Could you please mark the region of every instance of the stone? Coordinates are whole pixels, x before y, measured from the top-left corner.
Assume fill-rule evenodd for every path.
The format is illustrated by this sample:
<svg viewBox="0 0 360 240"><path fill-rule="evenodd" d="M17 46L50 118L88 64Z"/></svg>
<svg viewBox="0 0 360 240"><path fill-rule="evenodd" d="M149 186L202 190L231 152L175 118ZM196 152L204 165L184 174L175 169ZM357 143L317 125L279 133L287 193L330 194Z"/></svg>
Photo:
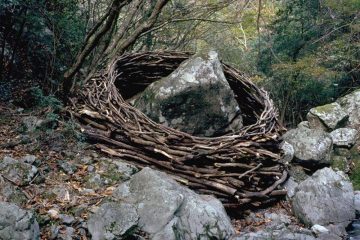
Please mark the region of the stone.
<svg viewBox="0 0 360 240"><path fill-rule="evenodd" d="M62 184L55 186L48 192L44 195L48 195L46 197L51 199L51 198L55 199L60 202L71 202L75 197L73 192L70 187L69 187L65 184Z"/></svg>
<svg viewBox="0 0 360 240"><path fill-rule="evenodd" d="M310 128L310 125L308 121L304 121L300 122L297 126L299 128Z"/></svg>
<svg viewBox="0 0 360 240"><path fill-rule="evenodd" d="M310 109L310 110L307 116L307 119L311 128L316 129L321 129L325 130L330 129L332 130L344 125L347 120L349 116L348 115L342 108L339 104L335 102L336 103L331 103L326 105L320 106Z"/></svg>
<svg viewBox="0 0 360 240"><path fill-rule="evenodd" d="M88 225L89 231L94 239L119 239L127 232L134 229L138 229L150 235L152 239L206 239L210 238L221 239L228 238L235 233L230 221L220 201L211 196L203 195L198 195L192 191L182 186L164 173L147 168L133 175L129 181L123 183L113 191L111 201L100 205L99 209L89 218Z"/></svg>
<svg viewBox="0 0 360 240"><path fill-rule="evenodd" d="M286 163L286 164L291 162L294 157L294 149L292 145L285 141L280 145L280 148L283 150L284 154L282 158L282 162Z"/></svg>
<svg viewBox="0 0 360 240"><path fill-rule="evenodd" d="M326 227L316 224L312 226L311 229L314 233L314 234L319 235L323 233L328 233L329 231Z"/></svg>
<svg viewBox="0 0 360 240"><path fill-rule="evenodd" d="M282 228L278 226L284 225L283 226L283 227L288 226L291 222L291 220L289 216L279 213L280 214L274 213L265 213L264 216L266 220L270 220L270 223L268 223L267 228L269 228L269 227L273 229L280 228Z"/></svg>
<svg viewBox="0 0 360 240"><path fill-rule="evenodd" d="M293 177L290 177L285 183L283 186L287 191L287 196L290 200L295 194L296 188L298 185L298 184L294 179Z"/></svg>
<svg viewBox="0 0 360 240"><path fill-rule="evenodd" d="M93 161L92 157L88 156L84 156L84 157L80 159L80 161L82 164L86 164L86 165L94 163L93 162Z"/></svg>
<svg viewBox="0 0 360 240"><path fill-rule="evenodd" d="M100 175L101 174L95 173L91 173L84 179L86 180L85 187L92 189L98 189L104 186L105 184L103 180Z"/></svg>
<svg viewBox="0 0 360 240"><path fill-rule="evenodd" d="M59 218L61 219L62 223L67 224L65 225L70 225L75 222L75 218L73 216L65 214L59 214Z"/></svg>
<svg viewBox="0 0 360 240"><path fill-rule="evenodd" d="M53 209L49 209L48 212L47 212L52 219L58 219L59 217L59 211L57 209L51 208Z"/></svg>
<svg viewBox="0 0 360 240"><path fill-rule="evenodd" d="M29 211L24 210L20 208L14 204L4 202L0 202L0 239L5 240L35 240L40 239L40 233L39 226L36 220L34 215Z"/></svg>
<svg viewBox="0 0 360 240"><path fill-rule="evenodd" d="M329 134L321 130L315 129L300 128L296 128L289 131L283 136L284 140L293 146L294 150L294 161L302 165L307 166L313 166L317 167L327 165L329 165L331 160L330 158L333 144L332 145L332 140Z"/></svg>
<svg viewBox="0 0 360 240"><path fill-rule="evenodd" d="M298 185L292 203L294 214L305 224L309 226L317 224L325 226L332 224L343 224L346 226L349 222L355 218L354 195L353 186L345 174L340 171L336 172L329 168L324 168L317 171L310 177Z"/></svg>
<svg viewBox="0 0 360 240"><path fill-rule="evenodd" d="M18 187L6 180L0 175L0 201L9 202L14 203L20 205L26 203L28 199L27 199L25 195Z"/></svg>
<svg viewBox="0 0 360 240"><path fill-rule="evenodd" d="M140 110L155 121L169 127L198 136L209 136L220 135L229 132L235 132L242 128L242 119L239 106L222 70L221 64L215 51L211 51L205 54L198 54L185 61L170 75L152 84L133 100L134 106Z"/></svg>
<svg viewBox="0 0 360 240"><path fill-rule="evenodd" d="M136 209L133 204L122 203L111 202L102 204L96 214L92 215L88 221L88 229L91 234L93 240L100 240L107 239L105 240L115 239L119 239L138 225L139 217L137 213Z"/></svg>
<svg viewBox="0 0 360 240"><path fill-rule="evenodd" d="M26 163L30 164L34 164L34 163L36 160L36 156L32 155L25 155L21 160L25 162Z"/></svg>
<svg viewBox="0 0 360 240"><path fill-rule="evenodd" d="M75 229L71 227L66 227L63 232L62 230L60 234L59 234L57 239L62 240L72 240L74 239L73 236L75 232Z"/></svg>
<svg viewBox="0 0 360 240"><path fill-rule="evenodd" d="M338 147L345 147L349 148L353 146L356 142L359 137L359 133L358 130L349 128L338 128L330 133L330 135L333 141L333 144Z"/></svg>
<svg viewBox="0 0 360 240"><path fill-rule="evenodd" d="M0 160L0 171L1 175L10 181L18 185L22 186L28 184L34 178L38 171L38 169L34 166L24 162L20 160L17 160L7 156L5 156L1 162Z"/></svg>
<svg viewBox="0 0 360 240"><path fill-rule="evenodd" d="M58 164L63 171L64 172L67 174L71 175L75 173L74 172L78 169L77 168L73 163L67 161L63 161L59 160L58 163Z"/></svg>
<svg viewBox="0 0 360 240"><path fill-rule="evenodd" d="M360 125L360 89L358 89L351 93L346 95L343 97L337 100L337 101L345 112L349 115L349 118L346 127L350 127L355 129L359 129Z"/></svg>

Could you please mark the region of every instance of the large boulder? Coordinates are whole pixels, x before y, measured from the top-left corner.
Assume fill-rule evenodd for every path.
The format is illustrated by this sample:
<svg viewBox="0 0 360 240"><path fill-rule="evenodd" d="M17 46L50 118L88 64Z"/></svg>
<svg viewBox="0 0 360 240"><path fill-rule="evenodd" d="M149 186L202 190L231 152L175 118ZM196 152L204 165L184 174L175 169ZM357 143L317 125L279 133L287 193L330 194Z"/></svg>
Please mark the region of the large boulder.
<svg viewBox="0 0 360 240"><path fill-rule="evenodd" d="M317 171L310 177L298 185L292 202L294 213L304 224L311 226L318 224L324 226L331 224L336 225L347 226L355 217L354 194L353 188L351 183L344 173L339 171L337 173L330 168L324 168Z"/></svg>
<svg viewBox="0 0 360 240"><path fill-rule="evenodd" d="M34 215L29 211L24 210L20 208L14 204L4 202L0 202L0 239L5 240L33 240L40 239L39 225L36 220Z"/></svg>
<svg viewBox="0 0 360 240"><path fill-rule="evenodd" d="M289 131L284 135L284 140L293 146L294 150L294 161L298 162L303 165L312 166L316 166L329 165L331 160L330 158L331 154L332 146L332 140L329 134L321 130L315 129L301 128L297 128Z"/></svg>
<svg viewBox="0 0 360 240"><path fill-rule="evenodd" d="M192 191L182 186L165 174L145 167L143 170L136 174L128 181L122 184L114 190L111 201L102 204L95 214L91 215L88 222L88 228L94 240L99 239L120 239L135 229L139 229L144 232L150 235L151 239L227 239L235 233L230 221L220 201L211 196L198 195Z"/></svg>
<svg viewBox="0 0 360 240"><path fill-rule="evenodd" d="M357 129L359 129L360 125L360 89L359 89L355 91L337 100L337 101L341 106L344 111L349 115L349 119L347 125L345 126L350 127Z"/></svg>
<svg viewBox="0 0 360 240"><path fill-rule="evenodd" d="M204 136L211 136L239 130L243 125L238 104L222 70L221 64L217 56L217 52L211 51L204 55L196 55L182 63L172 74L152 84L133 100L134 106L158 123L186 132L193 135Z"/></svg>
<svg viewBox="0 0 360 240"><path fill-rule="evenodd" d="M307 116L307 119L311 128L318 129L328 130L329 129L331 130L339 127L342 125L344 125L348 118L348 114L344 111L338 103L333 103L321 106L320 106L310 109L310 110Z"/></svg>

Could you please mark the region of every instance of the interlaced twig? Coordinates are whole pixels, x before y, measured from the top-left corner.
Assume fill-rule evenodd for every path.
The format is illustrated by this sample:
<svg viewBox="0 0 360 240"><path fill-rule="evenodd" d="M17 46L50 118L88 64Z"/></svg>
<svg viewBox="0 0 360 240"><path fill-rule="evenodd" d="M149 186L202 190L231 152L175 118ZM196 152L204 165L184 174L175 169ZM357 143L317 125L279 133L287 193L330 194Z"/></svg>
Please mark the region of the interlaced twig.
<svg viewBox="0 0 360 240"><path fill-rule="evenodd" d="M220 198L226 206L232 207L250 203L256 205L268 201L275 196L284 195L285 191L277 189L280 184L286 180L287 173L284 165L280 163L281 153L279 147L280 139L283 129L277 120L277 112L271 100L266 92L255 85L243 74L230 66L223 64L224 73L235 95L243 115L245 126L239 131L235 133L217 137L198 137L155 123L139 110L131 106L125 99L141 91L153 82L169 74L178 67L181 62L189 58L190 53L164 52L148 52L125 55L116 60L104 71L99 73L87 82L76 98L72 98L73 106L70 111L79 119L83 127L83 131L89 139L97 143L96 147L107 154L121 158L141 167L150 166L166 172L173 176L176 180L202 193L210 193Z"/></svg>

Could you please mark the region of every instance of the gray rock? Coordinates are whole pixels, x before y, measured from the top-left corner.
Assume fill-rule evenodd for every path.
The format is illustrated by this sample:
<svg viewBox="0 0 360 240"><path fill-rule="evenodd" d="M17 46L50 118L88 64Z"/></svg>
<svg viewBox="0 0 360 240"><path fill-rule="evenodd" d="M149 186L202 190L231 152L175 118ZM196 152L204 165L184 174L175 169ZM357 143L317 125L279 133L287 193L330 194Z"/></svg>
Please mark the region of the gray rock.
<svg viewBox="0 0 360 240"><path fill-rule="evenodd" d="M85 165L89 164L92 164L93 162L93 160L91 156L84 156L84 157L80 159L80 162L83 164L87 164Z"/></svg>
<svg viewBox="0 0 360 240"><path fill-rule="evenodd" d="M24 210L13 204L2 202L0 202L0 239L5 240L35 240L40 238L39 226L36 220L34 215L29 211Z"/></svg>
<svg viewBox="0 0 360 240"><path fill-rule="evenodd" d="M174 232L174 228L175 230L177 225L178 219L179 218L175 217L160 231L156 233L152 236L152 240L176 240L177 238L176 234Z"/></svg>
<svg viewBox="0 0 360 240"><path fill-rule="evenodd" d="M331 166L333 169L342 171L346 173L348 173L350 170L349 161L347 157L345 156L341 156L333 154L331 157Z"/></svg>
<svg viewBox="0 0 360 240"><path fill-rule="evenodd" d="M334 129L339 127L345 123L348 118L348 114L344 111L338 103L333 103L321 106L320 106L310 109L310 110L307 116L307 119L311 128L316 129L321 129L325 130L330 129Z"/></svg>
<svg viewBox="0 0 360 240"><path fill-rule="evenodd" d="M280 214L274 213L265 213L264 216L267 220L271 220L270 221L267 225L266 228L269 228L274 230L278 230L284 228L290 224L291 222L290 217L284 214L278 213Z"/></svg>
<svg viewBox="0 0 360 240"><path fill-rule="evenodd" d="M299 128L310 128L310 125L308 121L304 121L300 122L297 126Z"/></svg>
<svg viewBox="0 0 360 240"><path fill-rule="evenodd" d="M17 160L10 157L5 156L1 162L0 160L0 173L7 179L18 185L25 185L29 183L34 177L37 173L38 171L36 167L20 160Z"/></svg>
<svg viewBox="0 0 360 240"><path fill-rule="evenodd" d="M319 234L319 238L326 240L331 239L338 240L342 239L346 239L347 233L346 228L348 225L347 221L346 223L330 224L326 226L325 226L329 231L330 232L326 234L326 233ZM328 236L328 237L332 236L330 237L332 238L324 238Z"/></svg>
<svg viewBox="0 0 360 240"><path fill-rule="evenodd" d="M294 149L292 145L285 141L281 144L280 148L283 150L284 154L282 160L282 162L286 163L290 163L294 157L295 151L294 153Z"/></svg>
<svg viewBox="0 0 360 240"><path fill-rule="evenodd" d="M25 163L32 164L36 161L36 156L32 155L27 155L25 156L21 159L21 160L25 162Z"/></svg>
<svg viewBox="0 0 360 240"><path fill-rule="evenodd" d="M57 239L62 240L73 240L73 236L75 232L75 229L71 227L67 227L66 226L65 231L63 231L59 234Z"/></svg>
<svg viewBox="0 0 360 240"><path fill-rule="evenodd" d="M67 161L63 161L59 160L58 163L62 170L66 173L71 175L72 173L73 175L77 168L73 163Z"/></svg>
<svg viewBox="0 0 360 240"><path fill-rule="evenodd" d="M19 188L6 180L0 175L0 201L9 202L14 203L20 205L24 203L26 203L27 199L25 195L22 191L18 189Z"/></svg>
<svg viewBox="0 0 360 240"><path fill-rule="evenodd" d="M354 129L359 129L360 125L360 89L359 89L337 100L338 103L340 104L342 108L349 116L348 122L346 126L349 127L356 128Z"/></svg>
<svg viewBox="0 0 360 240"><path fill-rule="evenodd" d="M121 237L130 231L138 226L139 217L135 208L134 205L126 203L120 203L111 202L102 204L97 212L89 218L88 223L88 229L92 236L92 240L100 240L107 239L105 240L116 239L121 239Z"/></svg>
<svg viewBox="0 0 360 240"><path fill-rule="evenodd" d="M284 187L287 191L287 196L290 200L295 194L296 188L298 185L298 183L293 179L295 178L291 177L285 182L284 186L283 184Z"/></svg>
<svg viewBox="0 0 360 240"><path fill-rule="evenodd" d="M165 174L145 167L143 170L136 174L128 181L122 184L114 190L112 198L114 202L102 204L97 212L90 217L89 222L89 230L94 239L110 239L121 238L125 233L131 229L138 228L154 237L154 239L161 239L166 236L166 239L189 239L228 238L234 234L234 230L228 217L221 203L213 197L209 196L200 196L179 184Z"/></svg>
<svg viewBox="0 0 360 240"><path fill-rule="evenodd" d="M94 189L98 189L104 186L105 185L104 181L100 175L101 174L95 173L90 173L85 179L86 181L85 185L87 188Z"/></svg>
<svg viewBox="0 0 360 240"><path fill-rule="evenodd" d="M295 215L304 223L309 226L317 224L325 226L329 225L330 223L347 225L352 220L355 218L354 198L354 194L351 182L348 179L342 172L335 172L330 168L323 168L323 169L316 171L313 176L300 183L293 198L292 204Z"/></svg>
<svg viewBox="0 0 360 240"><path fill-rule="evenodd" d="M211 51L203 55L197 55L185 61L170 75L152 84L134 100L134 106L150 117L153 120L162 124L188 133L193 135L204 136L211 136L225 133L229 131L236 132L243 126L239 107L234 95L225 77L219 60L216 52Z"/></svg>
<svg viewBox="0 0 360 240"><path fill-rule="evenodd" d="M333 140L333 144L336 146L341 147L349 147L353 146L356 142L359 136L359 134L358 130L349 128L340 128L331 132L330 135Z"/></svg>
<svg viewBox="0 0 360 240"><path fill-rule="evenodd" d="M289 131L284 135L283 139L293 146L295 154L294 155L295 157L293 161L299 162L300 164L307 165L330 165L330 157L332 149L332 140L329 134L321 130L313 129L301 128L297 128Z"/></svg>
<svg viewBox="0 0 360 240"><path fill-rule="evenodd" d="M325 233L329 233L329 230L325 227L318 224L316 224L312 226L311 229L314 233L315 235L319 235Z"/></svg>
<svg viewBox="0 0 360 240"><path fill-rule="evenodd" d="M73 216L64 214L59 214L59 217L63 223L69 225L75 222L75 218Z"/></svg>

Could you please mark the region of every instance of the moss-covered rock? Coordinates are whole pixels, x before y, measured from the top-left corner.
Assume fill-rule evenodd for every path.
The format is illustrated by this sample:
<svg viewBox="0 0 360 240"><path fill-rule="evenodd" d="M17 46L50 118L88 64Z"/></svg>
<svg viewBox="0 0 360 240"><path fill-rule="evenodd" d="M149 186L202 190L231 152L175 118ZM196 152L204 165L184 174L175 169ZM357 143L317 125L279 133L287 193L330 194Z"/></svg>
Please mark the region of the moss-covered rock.
<svg viewBox="0 0 360 240"><path fill-rule="evenodd" d="M222 70L221 65L216 52L211 51L206 54L198 54L182 63L172 74L152 84L134 100L134 105L156 122L188 133L193 135L206 136L211 136L225 133L231 131L235 132L243 126L239 106Z"/></svg>
<svg viewBox="0 0 360 240"><path fill-rule="evenodd" d="M339 127L344 126L348 118L348 114L344 111L338 103L333 103L321 106L320 106L310 109L310 110L307 116L308 121L311 128L318 129L329 130L335 129Z"/></svg>
<svg viewBox="0 0 360 240"><path fill-rule="evenodd" d="M34 177L37 173L38 171L36 167L27 163L26 163L21 160L14 159L6 156L0 162L0 173L10 181L18 185L25 185L29 183Z"/></svg>
<svg viewBox="0 0 360 240"><path fill-rule="evenodd" d="M336 170L339 170L344 172L348 172L349 170L349 162L346 156L340 156L334 155L336 156L332 156L331 161L331 167Z"/></svg>

